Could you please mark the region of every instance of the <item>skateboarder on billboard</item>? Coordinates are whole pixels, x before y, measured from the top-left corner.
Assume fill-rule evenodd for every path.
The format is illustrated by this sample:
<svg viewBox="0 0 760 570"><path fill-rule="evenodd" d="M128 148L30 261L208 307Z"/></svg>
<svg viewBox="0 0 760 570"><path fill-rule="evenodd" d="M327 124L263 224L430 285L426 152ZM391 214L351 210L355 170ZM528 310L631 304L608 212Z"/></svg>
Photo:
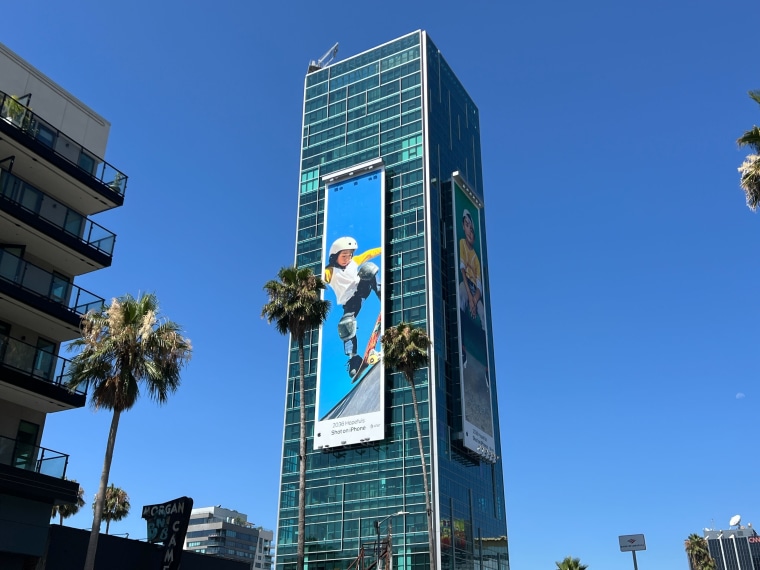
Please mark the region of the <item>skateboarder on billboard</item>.
<svg viewBox="0 0 760 570"><path fill-rule="evenodd" d="M355 239L345 235L335 240L330 247L328 263L325 269L324 278L336 295L336 303L343 307L343 315L337 325L339 337L344 342L344 352L348 357L347 370L352 378L356 377L365 359L358 352L358 342L356 336L357 325L356 319L365 301L372 291L381 299L381 286L379 278L379 266L369 260L381 254L381 247L370 249L360 254L355 254L358 245Z"/></svg>

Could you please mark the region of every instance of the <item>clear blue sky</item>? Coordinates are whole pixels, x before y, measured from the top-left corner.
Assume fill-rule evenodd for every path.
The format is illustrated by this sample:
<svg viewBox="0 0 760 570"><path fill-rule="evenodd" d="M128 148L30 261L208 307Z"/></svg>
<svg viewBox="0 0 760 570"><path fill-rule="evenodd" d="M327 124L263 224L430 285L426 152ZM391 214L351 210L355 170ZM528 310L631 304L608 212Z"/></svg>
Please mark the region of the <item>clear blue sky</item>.
<svg viewBox="0 0 760 570"><path fill-rule="evenodd" d="M303 81L307 65L339 41L342 58L419 28L427 29L480 108L499 391L512 569L545 570L570 553L597 570L631 569L631 555L618 552L618 534L645 533L649 550L639 555L639 569L687 568L682 539L708 525L725 526L732 514L760 524L760 508L752 481L759 465L753 444L758 414L758 309L752 293L759 277L760 217L745 209L736 169L744 157L733 141L760 119L760 109L745 93L760 86L757 49L758 0L608 2L603 0L515 2L387 1L375 4L345 1L256 3L240 1L31 2L24 3L5 27L1 40L112 122L107 159L130 175L125 207L95 219L118 234L113 267L81 279L79 284L108 298L128 292L156 291L168 316L184 325L196 348L179 393L162 409L145 399L122 418L111 479L130 493L134 513L111 531L146 536L138 506L189 494L199 506L221 504L247 513L253 522L275 529L287 341L259 319L263 283L293 259ZM69 474L85 486L88 505L71 523L89 528L110 415L87 408L50 416L43 440L45 446L71 454Z"/></svg>

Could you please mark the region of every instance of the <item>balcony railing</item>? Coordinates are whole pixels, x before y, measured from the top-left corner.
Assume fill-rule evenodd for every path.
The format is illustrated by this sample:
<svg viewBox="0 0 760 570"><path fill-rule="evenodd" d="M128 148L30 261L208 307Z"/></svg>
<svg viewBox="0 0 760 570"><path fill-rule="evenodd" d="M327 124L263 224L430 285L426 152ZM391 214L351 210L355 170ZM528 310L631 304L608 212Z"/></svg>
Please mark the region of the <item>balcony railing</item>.
<svg viewBox="0 0 760 570"><path fill-rule="evenodd" d="M13 125L32 138L50 149L58 156L64 159L95 180L107 186L114 192L122 196L125 192L127 181L127 176L108 163L73 140L38 116L12 96L0 91L0 118Z"/></svg>
<svg viewBox="0 0 760 570"><path fill-rule="evenodd" d="M116 235L61 203L7 171L3 170L0 173L0 196L77 239L82 243L104 253L110 257L112 256Z"/></svg>
<svg viewBox="0 0 760 570"><path fill-rule="evenodd" d="M65 478L69 455L19 441L0 435L0 464L42 474L61 479Z"/></svg>
<svg viewBox="0 0 760 570"><path fill-rule="evenodd" d="M64 277L50 272L28 262L0 247L0 279L13 283L25 291L32 293L47 300L52 301L77 314L83 315L92 310L100 310L104 304L105 300L86 290L72 284Z"/></svg>
<svg viewBox="0 0 760 570"><path fill-rule="evenodd" d="M71 361L56 355L44 348L40 348L9 336L0 334L0 365L13 369L33 377L65 388L69 378ZM84 395L86 391L82 388L78 388L73 392Z"/></svg>

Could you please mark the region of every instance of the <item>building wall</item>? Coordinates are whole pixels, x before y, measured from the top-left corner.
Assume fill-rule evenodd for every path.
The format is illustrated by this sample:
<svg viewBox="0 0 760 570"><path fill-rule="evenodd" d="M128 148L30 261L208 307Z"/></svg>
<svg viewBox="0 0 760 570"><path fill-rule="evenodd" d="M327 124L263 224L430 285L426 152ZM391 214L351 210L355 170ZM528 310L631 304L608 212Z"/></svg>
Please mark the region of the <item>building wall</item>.
<svg viewBox="0 0 760 570"><path fill-rule="evenodd" d="M116 536L100 534L95 567L99 569L118 570L153 569L162 568L162 546ZM81 570L85 561L90 531L71 528L54 524L49 527L49 542L46 552L44 569L49 570ZM183 552L181 562L181 570L249 570L248 564L242 562L197 554L190 552Z"/></svg>
<svg viewBox="0 0 760 570"><path fill-rule="evenodd" d="M35 445L39 445L44 427L46 417L45 413L22 406L13 403L5 400L0 400L0 435L15 438L20 420L25 420L40 426L39 434ZM0 450L2 449L0 444Z"/></svg>
<svg viewBox="0 0 760 570"><path fill-rule="evenodd" d="M486 538L506 537L501 461L492 466L476 461L453 443L450 436L458 414L458 341L447 343L449 308L457 303L450 297L457 270L453 267L450 186L444 187L456 169L483 195L477 110L424 31L408 35L306 76L295 262L322 275L322 240L325 206L325 178L331 174L381 157L385 170L385 273L383 277L386 327L404 321L427 328L434 340L431 369L421 370L416 378L426 460L432 480L437 541L443 528L465 527L460 553L444 552L444 567L472 568ZM306 548L308 563L319 569L345 568L356 556L362 544L372 543L376 536L374 522L402 509L410 514L389 519L394 546L396 568L429 568L423 482L410 389L401 374L386 374L385 439L365 446L341 448L330 452L312 451L319 335L314 331L305 340L307 374L305 392L309 438L307 443ZM296 351L291 349L287 385L277 551L278 568L292 568L295 562L298 492L298 440L299 436L298 367ZM502 548L492 556L507 568L506 539ZM492 369L493 408L496 413L495 373ZM429 370L433 372L432 393L428 385ZM500 446L496 414L496 442Z"/></svg>
<svg viewBox="0 0 760 570"><path fill-rule="evenodd" d="M62 131L69 137L99 157L104 157L110 128L110 123L90 109L77 99L2 44L0 44L0 76L2 80L1 89L10 95L22 96L28 93L33 94L29 107L53 126Z"/></svg>
<svg viewBox="0 0 760 570"><path fill-rule="evenodd" d="M481 214L484 219L488 209L484 194L480 145L480 125L478 109L433 42L427 37L428 108L430 188L430 228L441 228L432 237L430 273L434 345L437 459L437 472L439 532L445 535L448 526L451 539L440 546L443 568L473 564L473 558L482 557L496 562L498 568L508 568L507 540L497 541L507 535L502 461L491 463L474 458L461 442L462 414L459 355L461 343L457 329L458 306L456 292L460 278L454 255L457 245L454 240L454 228L462 223L453 214L451 175L457 170L483 204ZM491 304L488 270L486 228L485 219L480 227L482 248L481 267L483 274L491 389L495 447L499 455L501 448L493 335L490 312ZM486 549L485 544L498 545Z"/></svg>
<svg viewBox="0 0 760 570"><path fill-rule="evenodd" d="M72 394L58 383L64 362L57 358L60 343L78 336L78 316L69 302L75 290L72 277L110 264L110 256L81 251L91 246L67 231L78 223L84 230L86 215L121 205L126 178L120 174L118 189L105 187L104 171L116 177L116 170L97 161L104 156L111 124L0 43L0 97L32 95L31 100L21 100L35 114L24 112L23 119L2 117L2 194L0 202L0 232L4 246L0 251L0 275L4 293L0 302L0 353L0 539L0 568L30 567L44 551L52 505L75 501L78 485L64 480L67 456L34 447L42 444L46 413L84 406L84 393ZM82 291L81 295L97 303L99 298Z"/></svg>
<svg viewBox="0 0 760 570"><path fill-rule="evenodd" d="M24 555L39 555L44 551L49 526L51 507L49 503L29 500L1 493L0 498L0 523L0 552L11 552ZM0 554L0 563L4 560ZM7 525L6 521L13 521Z"/></svg>

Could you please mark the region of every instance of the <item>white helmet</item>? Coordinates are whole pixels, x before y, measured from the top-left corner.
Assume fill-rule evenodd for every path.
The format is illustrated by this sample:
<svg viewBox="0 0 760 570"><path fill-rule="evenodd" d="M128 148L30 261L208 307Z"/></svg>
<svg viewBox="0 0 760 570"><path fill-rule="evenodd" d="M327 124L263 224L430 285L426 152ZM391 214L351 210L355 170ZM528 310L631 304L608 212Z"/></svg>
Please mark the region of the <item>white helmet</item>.
<svg viewBox="0 0 760 570"><path fill-rule="evenodd" d="M355 251L358 247L356 240L350 237L340 237L334 241L329 250L329 255L332 256L344 250L350 250Z"/></svg>

